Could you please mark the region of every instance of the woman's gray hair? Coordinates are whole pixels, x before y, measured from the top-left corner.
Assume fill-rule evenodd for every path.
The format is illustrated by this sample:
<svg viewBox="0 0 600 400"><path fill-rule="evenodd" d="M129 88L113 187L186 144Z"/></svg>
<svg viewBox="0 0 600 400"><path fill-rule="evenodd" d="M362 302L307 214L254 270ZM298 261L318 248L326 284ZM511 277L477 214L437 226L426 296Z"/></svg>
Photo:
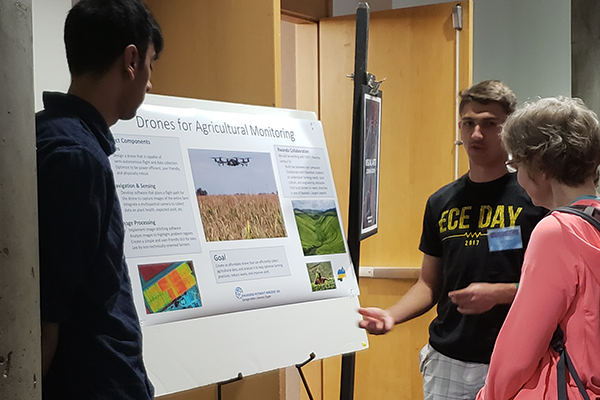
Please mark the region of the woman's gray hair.
<svg viewBox="0 0 600 400"><path fill-rule="evenodd" d="M502 142L514 162L522 164L531 172L540 171L569 186L575 187L583 184L588 179L597 175L597 168L600 163L600 129L597 115L587 107L579 98L557 97L555 98L546 98L533 102L527 103L507 118L501 134Z"/></svg>

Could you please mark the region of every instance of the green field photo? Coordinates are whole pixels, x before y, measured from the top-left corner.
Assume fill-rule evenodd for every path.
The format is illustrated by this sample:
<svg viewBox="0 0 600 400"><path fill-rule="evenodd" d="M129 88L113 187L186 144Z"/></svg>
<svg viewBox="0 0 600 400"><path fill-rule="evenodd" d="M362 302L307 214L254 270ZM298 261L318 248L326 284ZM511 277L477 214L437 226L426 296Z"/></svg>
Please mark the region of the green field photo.
<svg viewBox="0 0 600 400"><path fill-rule="evenodd" d="M304 255L308 256L345 253L345 248L339 220L336 209L334 200L297 200L292 202L296 223L298 230Z"/></svg>

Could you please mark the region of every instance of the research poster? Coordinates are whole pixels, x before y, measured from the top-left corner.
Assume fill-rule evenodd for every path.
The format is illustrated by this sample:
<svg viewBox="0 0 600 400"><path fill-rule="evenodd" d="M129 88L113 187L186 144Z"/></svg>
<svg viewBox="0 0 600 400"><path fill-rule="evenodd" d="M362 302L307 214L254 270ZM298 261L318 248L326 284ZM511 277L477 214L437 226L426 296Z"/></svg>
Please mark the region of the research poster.
<svg viewBox="0 0 600 400"><path fill-rule="evenodd" d="M111 159L125 227L125 253L130 272L137 310L142 324L146 326L254 309L358 295L358 287L349 256L322 128L319 121L277 116L144 104L132 120L119 122L112 129L118 149Z"/></svg>

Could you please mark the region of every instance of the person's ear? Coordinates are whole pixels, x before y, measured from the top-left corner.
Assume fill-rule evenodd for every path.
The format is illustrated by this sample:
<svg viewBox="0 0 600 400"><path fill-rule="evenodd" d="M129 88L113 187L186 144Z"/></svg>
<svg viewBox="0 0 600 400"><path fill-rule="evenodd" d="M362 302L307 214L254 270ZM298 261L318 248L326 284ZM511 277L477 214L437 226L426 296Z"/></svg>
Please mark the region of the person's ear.
<svg viewBox="0 0 600 400"><path fill-rule="evenodd" d="M124 53L124 65L126 73L129 79L134 80L139 67L139 54L138 50L136 46L131 44L125 48Z"/></svg>
<svg viewBox="0 0 600 400"><path fill-rule="evenodd" d="M529 178L535 183L539 186L547 182L548 182L551 177L550 174L547 173L538 169L527 169Z"/></svg>
<svg viewBox="0 0 600 400"><path fill-rule="evenodd" d="M552 175L548 173L544 172L540 172L541 178L546 182L550 181L550 180L552 177Z"/></svg>

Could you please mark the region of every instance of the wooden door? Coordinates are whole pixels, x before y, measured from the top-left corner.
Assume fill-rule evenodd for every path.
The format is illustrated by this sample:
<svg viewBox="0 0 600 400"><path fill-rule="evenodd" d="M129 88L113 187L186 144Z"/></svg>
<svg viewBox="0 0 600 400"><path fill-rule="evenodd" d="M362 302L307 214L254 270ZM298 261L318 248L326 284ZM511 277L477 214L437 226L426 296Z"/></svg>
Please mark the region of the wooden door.
<svg viewBox="0 0 600 400"><path fill-rule="evenodd" d="M452 8L456 2L435 5L371 13L368 55L368 71L385 80L381 86L383 92L381 134L379 232L361 243L361 266L392 267L420 267L422 256L418 249L424 208L427 197L440 187L454 179L455 91L455 31L452 24ZM353 83L346 76L354 71L355 17L320 20L320 115L324 128L337 191L345 222L347 218L349 182ZM418 352L428 339L427 326L435 314L431 311L424 316L398 327L388 335L370 338L370 349L356 353L355 400L388 399L422 399L421 378L418 367ZM406 280L363 278L360 283L362 305L388 307L395 303L416 281ZM460 88L466 88L471 82L471 3L463 0L464 28L460 34ZM339 399L340 358L323 362L323 400ZM467 168L466 158L461 148L460 172L465 173Z"/></svg>
<svg viewBox="0 0 600 400"><path fill-rule="evenodd" d="M281 106L281 89L280 0L268 0L238 1L233 0L144 0L161 26L165 39L165 49L159 61L155 63L152 77L153 93L157 94L267 106ZM234 400L280 400L285 390L285 380L283 371L272 371L247 377L242 380L222 387L222 398ZM217 384L161 397L165 400L217 400ZM220 363L224 360L198 360L199 363Z"/></svg>
<svg viewBox="0 0 600 400"><path fill-rule="evenodd" d="M145 0L147 5L161 26L165 37L165 49L153 73L153 93L184 97L268 106L281 106L281 65L280 32L281 10L279 0L255 0L251 1L215 0Z"/></svg>
<svg viewBox="0 0 600 400"><path fill-rule="evenodd" d="M380 79L387 78L382 86L383 98L379 233L362 243L361 266L420 267L421 255L417 249L425 200L436 189L452 180L454 175L454 56L455 34L451 21L451 9L455 3L371 13L368 70ZM153 73L154 93L260 105L281 106L280 2L275 0L264 0L248 2L200 0L145 0L165 32L166 48ZM336 186L343 217L347 223L352 99L352 82L345 76L353 72L355 22L353 16L320 20L318 31L319 116L323 123ZM388 399L417 399L421 397L421 382L417 359L418 350L427 340L427 326L433 315L431 313L398 327L387 336L370 338L370 349L357 353L355 400ZM282 370L252 376L224 388L223 397L229 399L296 400L298 391L286 398L286 373ZM337 400L339 396L340 374L340 357L310 363L306 372L315 400ZM386 307L397 301L415 281L408 280L361 279L361 304ZM461 89L471 82L471 1L461 1L465 17L461 40ZM164 397L168 399L216 399L216 385ZM313 109L312 88L305 97L295 96L296 105L307 104L305 109ZM464 153L460 169L466 171ZM305 400L304 388L297 388ZM199 360L199 362L220 362L216 360Z"/></svg>

